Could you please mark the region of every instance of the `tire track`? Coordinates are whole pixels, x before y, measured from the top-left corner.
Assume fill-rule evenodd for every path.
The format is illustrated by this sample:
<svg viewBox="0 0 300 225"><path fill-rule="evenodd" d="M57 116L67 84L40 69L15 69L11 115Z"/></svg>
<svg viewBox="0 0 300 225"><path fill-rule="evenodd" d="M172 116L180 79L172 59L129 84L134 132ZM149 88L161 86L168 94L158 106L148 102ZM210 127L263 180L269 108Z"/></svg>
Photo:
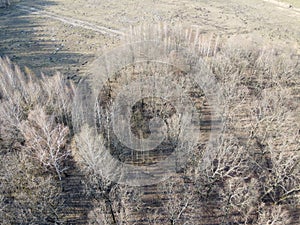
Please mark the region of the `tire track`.
<svg viewBox="0 0 300 225"><path fill-rule="evenodd" d="M92 23L85 21L84 21L63 16L47 11L34 7L22 5L18 4L20 5L17 6L19 10L27 12L31 14L39 15L40 16L49 18L60 21L61 22L86 29L91 30L104 35L117 36L122 36L125 34L124 33L118 30L113 29L102 26L96 25Z"/></svg>

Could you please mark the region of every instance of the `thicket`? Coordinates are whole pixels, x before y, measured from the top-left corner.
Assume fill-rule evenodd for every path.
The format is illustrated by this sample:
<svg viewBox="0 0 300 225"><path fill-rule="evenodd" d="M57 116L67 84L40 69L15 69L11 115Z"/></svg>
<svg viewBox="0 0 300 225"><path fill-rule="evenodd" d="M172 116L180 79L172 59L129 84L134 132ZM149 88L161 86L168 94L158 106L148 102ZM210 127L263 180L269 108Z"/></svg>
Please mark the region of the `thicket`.
<svg viewBox="0 0 300 225"><path fill-rule="evenodd" d="M212 149L209 158L204 158L198 146L192 150L187 164L170 178L156 187L164 198L161 210L145 209L142 201L143 189L120 185L109 180L101 174L101 164L106 138L95 136L95 129L85 125L79 132L75 132L72 117L72 108L76 93L73 83L66 81L60 73L49 77L35 75L26 67L23 72L6 57L0 59L0 180L0 224L59 224L64 222L61 181L68 172L66 161L73 158L85 175L86 193L93 201L94 208L89 213L90 224L133 224L132 211L136 211L144 217L147 224L199 224L209 205L221 215L216 219L219 224L282 224L297 223L290 210L299 207L300 175L300 109L299 105L300 91L300 67L298 62L289 54L264 46L260 49L255 46L244 48L213 37L205 39L199 30L190 29L185 32L180 32L164 27L160 31L150 32L143 36L140 30L131 31L131 41L144 40L156 34L159 40L171 40L175 34L176 46L192 48L205 63L215 77L221 88L222 97L218 103L225 123L216 149ZM184 76L187 72L181 62L173 59L177 69L176 73ZM115 87L122 86L121 79L116 79ZM130 78L129 70L124 70L121 74ZM126 207L130 205L135 205L134 209Z"/></svg>

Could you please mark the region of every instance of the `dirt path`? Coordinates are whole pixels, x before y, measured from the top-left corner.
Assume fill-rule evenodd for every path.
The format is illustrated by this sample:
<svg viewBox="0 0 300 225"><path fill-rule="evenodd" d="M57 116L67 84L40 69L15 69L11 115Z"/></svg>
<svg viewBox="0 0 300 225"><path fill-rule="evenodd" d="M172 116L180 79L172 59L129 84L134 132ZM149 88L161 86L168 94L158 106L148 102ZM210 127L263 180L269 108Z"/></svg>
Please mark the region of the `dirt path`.
<svg viewBox="0 0 300 225"><path fill-rule="evenodd" d="M114 35L112 36L119 35L123 35L124 33L119 31L108 28L94 24L84 21L67 17L58 15L59 14L49 12L35 7L31 7L21 4L20 4L16 6L22 11L38 15L43 17L47 17L51 19L57 20L63 23L72 25L74 26L83 28L97 32L104 35Z"/></svg>

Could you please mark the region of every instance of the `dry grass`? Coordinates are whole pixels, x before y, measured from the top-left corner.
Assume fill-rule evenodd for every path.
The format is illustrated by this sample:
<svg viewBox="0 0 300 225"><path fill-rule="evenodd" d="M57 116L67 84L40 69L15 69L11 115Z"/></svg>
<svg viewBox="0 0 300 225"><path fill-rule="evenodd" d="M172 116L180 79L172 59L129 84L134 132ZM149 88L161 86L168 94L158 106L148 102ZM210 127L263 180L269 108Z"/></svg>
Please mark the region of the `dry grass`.
<svg viewBox="0 0 300 225"><path fill-rule="evenodd" d="M300 8L300 2L297 0L281 0L279 1L288 3L294 7L299 8Z"/></svg>

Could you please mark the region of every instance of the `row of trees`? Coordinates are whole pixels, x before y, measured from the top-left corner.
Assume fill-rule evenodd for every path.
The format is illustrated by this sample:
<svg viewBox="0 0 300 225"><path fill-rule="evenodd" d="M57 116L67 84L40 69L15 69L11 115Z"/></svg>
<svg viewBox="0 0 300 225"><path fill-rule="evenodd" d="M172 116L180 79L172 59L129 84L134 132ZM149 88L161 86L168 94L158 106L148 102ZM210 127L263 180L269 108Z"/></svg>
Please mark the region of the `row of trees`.
<svg viewBox="0 0 300 225"><path fill-rule="evenodd" d="M9 224L13 223L28 224L46 224L59 222L62 217L60 213L63 202L61 198L62 188L59 184L65 169L65 161L70 154L70 149L67 143L71 134L69 130L72 98L74 91L71 85L67 85L61 74L57 74L52 77L36 77L29 69L25 69L25 74L7 58L1 58L0 63L0 111L1 115L0 122L0 145L1 177L0 194L2 201L2 206L0 210L1 217L1 224Z"/></svg>
<svg viewBox="0 0 300 225"><path fill-rule="evenodd" d="M199 30L190 30L179 34L165 27L154 28L150 27L151 32L147 33L148 27L131 31L130 41L134 42L138 40L154 40L165 41L169 47L172 39L179 44L177 50L183 47L195 49L216 78L220 85L222 96L217 99L224 125L222 132L214 145L204 147L195 146L189 150L190 154L184 168L176 169L179 173L158 185L152 197L160 200L154 199L151 206L144 202L147 197L146 188L136 188L141 191L139 197L138 206L133 210L146 217L149 224L196 224L205 223L205 216L213 214L209 219L219 224L243 223L248 224L281 224L298 223L297 219L290 209L299 208L300 175L299 154L300 145L299 140L300 110L297 98L299 98L299 63L284 52L263 46L260 51L256 48L242 49L234 43L226 43L211 37L206 42L199 34ZM121 71L111 85L109 96L115 96L119 89L123 85L122 81L127 81L136 76L143 77L148 76L134 68L134 73L128 68ZM88 169L101 180L101 174L96 174L101 170L98 163L90 163L95 155L100 156L99 152L95 153L80 145L81 164ZM122 197L110 200L111 217L116 224L125 224L132 223L133 218L119 217L113 214L121 211L112 202L121 202ZM186 67L183 60L177 61L172 58L167 62L175 63L174 77L186 76ZM101 183L105 190L118 190L109 184ZM130 200L123 202L122 208L131 206ZM86 152L91 153L89 160L85 160ZM85 136L89 131L83 130L79 135ZM207 157L203 157L204 148L208 152ZM113 101L115 97L108 97L108 101ZM105 220L107 224L111 223L111 219ZM97 215L101 214L98 207ZM151 216L145 213L151 211ZM157 208L158 203L163 205ZM187 46L185 41L189 39ZM141 119L140 124L145 123ZM174 53L168 56L173 57ZM180 55L180 51L175 54Z"/></svg>
<svg viewBox="0 0 300 225"><path fill-rule="evenodd" d="M299 136L300 110L297 101L299 93L299 65L288 56L281 55L274 50L240 49L222 43L213 45L217 41L213 38L205 43L198 30L179 32L163 27L147 35L158 35L159 40L169 40L175 35L176 46L182 47L187 43L193 43L193 49L199 50L200 55L219 83L222 97L218 99L219 110L224 121L224 126L221 134L214 145L204 147L201 142L196 146L189 146L189 154L171 178L152 187L130 187L108 180L102 173L106 163L112 165L110 161L105 160L106 147L112 145L96 131L95 127L83 126L80 131L75 133L72 118L72 108L75 92L74 87L59 74L50 77L36 76L27 68L24 73L7 58L0 59L0 164L1 175L0 190L0 224L45 224L64 223L65 219L62 213L63 202L61 197L63 193L62 181L67 173L66 161L73 157L85 176L84 181L86 194L93 206L88 215L90 224L142 224L169 224L197 224L206 223L205 218L219 224L241 223L246 224L282 224L297 223L291 214L289 208L299 208L300 175L299 154L300 147ZM116 93L123 85L121 81L131 79L132 70L125 70L118 74L126 77L117 78L111 86ZM187 76L185 66L175 66L174 76L181 77ZM131 31L134 39L139 37L134 33L141 31ZM208 104L204 98L203 105ZM146 75L140 74L141 79ZM171 130L174 134L179 132ZM169 128L175 129L176 125Z"/></svg>

